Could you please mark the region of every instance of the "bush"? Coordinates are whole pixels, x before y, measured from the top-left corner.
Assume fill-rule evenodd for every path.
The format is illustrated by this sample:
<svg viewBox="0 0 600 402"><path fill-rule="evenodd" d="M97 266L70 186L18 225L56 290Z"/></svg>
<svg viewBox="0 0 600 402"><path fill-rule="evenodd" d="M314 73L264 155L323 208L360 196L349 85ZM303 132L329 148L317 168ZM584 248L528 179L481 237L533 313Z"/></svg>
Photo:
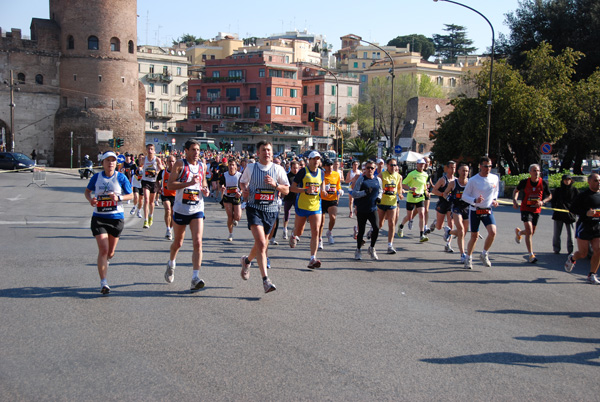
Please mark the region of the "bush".
<svg viewBox="0 0 600 402"><path fill-rule="evenodd" d="M518 175L507 175L503 176L501 180L505 182L505 186L516 187L520 181L529 177L529 173L525 173ZM564 171L562 172L550 174L548 182L549 188L555 188L559 187L562 179L562 175L569 172ZM585 180L582 182L573 182L573 186L579 190L588 188L587 180L587 176L584 176Z"/></svg>

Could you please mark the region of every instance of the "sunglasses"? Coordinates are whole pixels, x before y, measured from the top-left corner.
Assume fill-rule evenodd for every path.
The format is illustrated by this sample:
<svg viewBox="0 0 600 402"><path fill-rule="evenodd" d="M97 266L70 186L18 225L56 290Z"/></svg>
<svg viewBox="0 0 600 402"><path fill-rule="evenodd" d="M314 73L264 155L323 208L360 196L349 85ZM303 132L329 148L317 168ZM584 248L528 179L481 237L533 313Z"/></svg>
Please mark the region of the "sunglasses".
<svg viewBox="0 0 600 402"><path fill-rule="evenodd" d="M482 168L490 168L493 166L491 165L481 165Z"/></svg>
<svg viewBox="0 0 600 402"><path fill-rule="evenodd" d="M373 170L376 168L371 166L369 167L365 167L365 169Z"/></svg>

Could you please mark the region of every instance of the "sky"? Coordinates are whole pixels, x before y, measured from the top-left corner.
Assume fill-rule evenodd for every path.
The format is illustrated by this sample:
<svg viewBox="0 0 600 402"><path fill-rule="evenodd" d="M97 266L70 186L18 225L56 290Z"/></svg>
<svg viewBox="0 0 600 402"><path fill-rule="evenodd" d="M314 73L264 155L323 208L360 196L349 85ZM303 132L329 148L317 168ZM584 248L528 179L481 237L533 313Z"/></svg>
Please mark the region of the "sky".
<svg viewBox="0 0 600 402"><path fill-rule="evenodd" d="M162 0L138 0L138 44L167 45L185 33L206 39L214 38L219 32L236 33L242 38L255 36L260 37L296 30L324 35L335 51L341 47L340 37L347 34L355 34L371 42L386 45L388 41L398 36L416 33L430 37L434 34L444 34L444 24L462 25L467 28L467 37L473 40L478 53L483 53L491 44L491 29L485 20L473 11L451 3L429 0L373 0L373 3L347 2L343 5L334 1L305 0L301 2L251 2L235 0L226 3L183 0L173 3ZM0 26L4 32L13 28L21 28L23 35L29 36L31 18L49 18L48 0L26 0L22 2L4 2L0 16ZM506 13L517 10L519 0L462 0L460 2L477 10L488 18L493 25L497 38L499 33L509 34L509 30L504 23Z"/></svg>

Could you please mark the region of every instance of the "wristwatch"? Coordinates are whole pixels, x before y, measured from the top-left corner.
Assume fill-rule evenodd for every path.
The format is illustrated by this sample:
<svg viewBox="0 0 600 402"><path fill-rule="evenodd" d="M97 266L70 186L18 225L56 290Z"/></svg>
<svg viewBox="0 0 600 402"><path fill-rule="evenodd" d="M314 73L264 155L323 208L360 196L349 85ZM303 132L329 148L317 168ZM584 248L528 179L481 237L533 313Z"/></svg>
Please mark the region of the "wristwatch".
<svg viewBox="0 0 600 402"><path fill-rule="evenodd" d="M118 196L118 202L121 202L122 200L121 196L119 194Z"/></svg>

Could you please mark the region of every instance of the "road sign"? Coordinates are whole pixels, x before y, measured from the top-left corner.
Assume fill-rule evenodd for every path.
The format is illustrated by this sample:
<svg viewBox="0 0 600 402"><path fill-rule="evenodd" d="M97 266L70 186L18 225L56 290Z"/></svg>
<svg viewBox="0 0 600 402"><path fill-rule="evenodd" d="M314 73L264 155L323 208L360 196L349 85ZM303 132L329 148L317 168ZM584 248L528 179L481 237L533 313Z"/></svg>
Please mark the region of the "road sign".
<svg viewBox="0 0 600 402"><path fill-rule="evenodd" d="M398 154L402 153L402 147L400 145L396 145L394 148L394 152L397 154Z"/></svg>
<svg viewBox="0 0 600 402"><path fill-rule="evenodd" d="M175 145L176 143L176 139L174 138L171 139L172 145Z"/></svg>
<svg viewBox="0 0 600 402"><path fill-rule="evenodd" d="M125 158L123 154L121 154L117 156L117 160L118 164L122 164L125 163Z"/></svg>
<svg viewBox="0 0 600 402"><path fill-rule="evenodd" d="M541 156L541 160L546 161L550 161L552 159L552 155L548 154L542 154Z"/></svg>
<svg viewBox="0 0 600 402"><path fill-rule="evenodd" d="M552 151L552 144L546 142L541 145L541 150L542 154L550 154Z"/></svg>

